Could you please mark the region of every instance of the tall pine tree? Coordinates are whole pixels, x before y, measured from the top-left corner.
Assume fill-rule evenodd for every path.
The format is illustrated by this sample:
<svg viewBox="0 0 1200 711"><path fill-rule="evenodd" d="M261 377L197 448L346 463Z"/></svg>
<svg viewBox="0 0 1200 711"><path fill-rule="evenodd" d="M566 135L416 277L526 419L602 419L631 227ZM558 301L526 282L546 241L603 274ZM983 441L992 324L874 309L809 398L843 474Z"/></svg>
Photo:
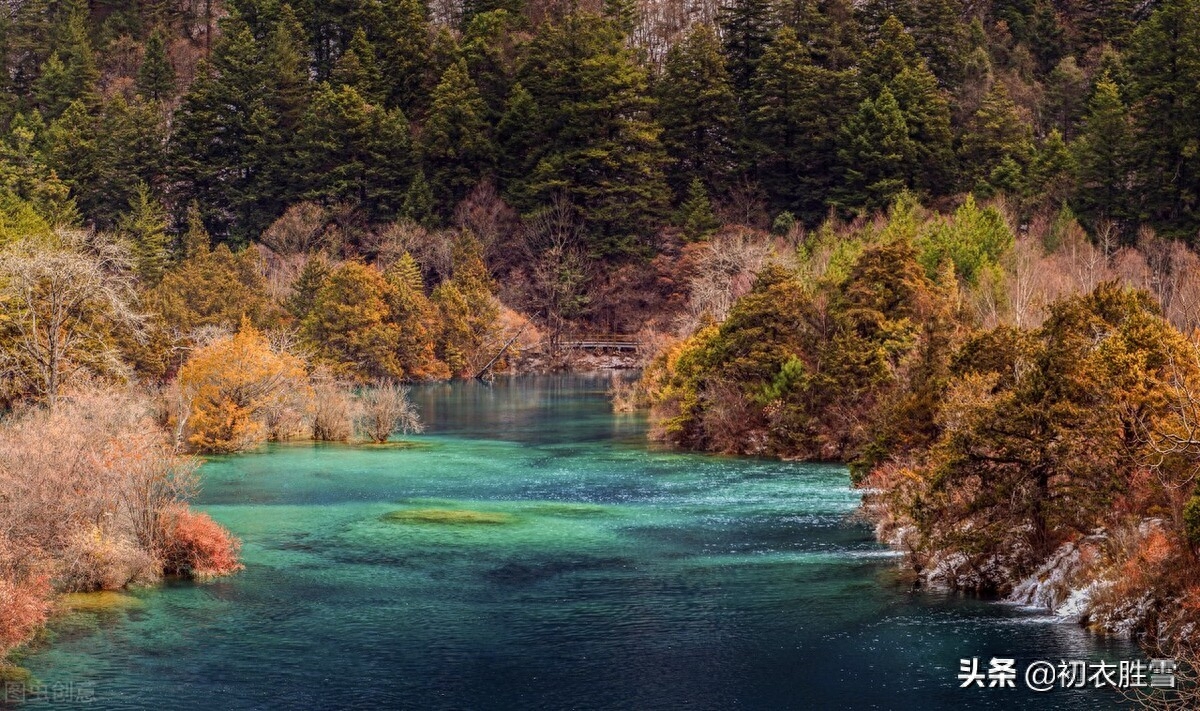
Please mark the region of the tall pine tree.
<svg viewBox="0 0 1200 711"><path fill-rule="evenodd" d="M472 187L491 174L495 159L495 150L487 120L487 107L467 70L465 61L461 60L447 68L433 94L431 106L420 136L420 150L428 179L441 213L447 216Z"/></svg>
<svg viewBox="0 0 1200 711"><path fill-rule="evenodd" d="M172 165L175 178L180 181L184 202L194 200L202 207L204 223L218 240L230 240L236 243L255 238L276 218L275 206L263 206L265 152L271 149L274 120L265 100L269 80L265 75L258 45L246 24L235 17L223 22L223 32L213 48L212 63L202 62L198 65L195 78L175 115L172 143Z"/></svg>
<svg viewBox="0 0 1200 711"><path fill-rule="evenodd" d="M1132 171L1131 154L1133 128L1127 108L1116 85L1106 73L1097 81L1080 134L1073 145L1077 167L1075 203L1079 214L1091 225L1102 219L1125 220L1134 217L1129 211Z"/></svg>
<svg viewBox="0 0 1200 711"><path fill-rule="evenodd" d="M720 44L713 29L706 24L697 24L681 42L673 46L667 54L663 75L657 84L658 118L663 127L662 142L674 163L669 179L676 195L682 196L693 180L700 179L707 188L723 192L729 188L736 168L736 134L738 126L738 106L720 50Z"/></svg>
<svg viewBox="0 0 1200 711"><path fill-rule="evenodd" d="M371 221L382 221L393 218L401 211L405 191L413 174L413 159L406 120L401 112L370 105L351 87L343 86L336 89L323 84L314 99L299 134L299 166L297 176L304 187L301 197L326 203L347 202L361 208Z"/></svg>
<svg viewBox="0 0 1200 711"><path fill-rule="evenodd" d="M510 185L510 193L521 208L529 212L560 198L570 204L591 238L590 251L606 256L638 250L662 217L669 196L663 173L667 158L659 140L660 127L652 119L653 101L648 92L646 73L626 47L620 30L607 19L586 13L574 13L560 23L544 23L531 44L528 61L519 78L537 109L532 113L539 143L532 158L536 162L532 173Z"/></svg>
<svg viewBox="0 0 1200 711"><path fill-rule="evenodd" d="M750 120L750 154L761 185L766 189L773 208L779 211L788 211L812 223L824 215L831 188L837 179L838 158L837 149L839 127L854 113L861 96L855 72L851 70L836 71L816 66L793 29L786 27L779 31L762 58L754 79Z"/></svg>
<svg viewBox="0 0 1200 711"><path fill-rule="evenodd" d="M916 164L916 149L899 106L888 87L884 87L876 100L864 99L857 113L841 128L838 155L843 168L843 179L835 193L835 202L843 207L868 212L881 210L889 206L896 197L909 186L908 182Z"/></svg>
<svg viewBox="0 0 1200 711"><path fill-rule="evenodd" d="M160 29L152 33L145 45L144 56L138 72L135 87L138 94L149 101L164 101L173 98L176 88L176 75L175 70L166 51L166 40L164 32Z"/></svg>
<svg viewBox="0 0 1200 711"><path fill-rule="evenodd" d="M129 244L137 274L145 285L152 286L158 283L170 260L169 248L171 239L167 231L167 215L160 203L152 196L149 188L143 183L139 183L120 224L120 231Z"/></svg>
<svg viewBox="0 0 1200 711"><path fill-rule="evenodd" d="M1131 88L1131 101L1137 121L1136 157L1141 179L1142 213L1163 229L1176 234L1194 237L1200 225L1200 90L1200 0L1165 0L1151 16L1138 27L1131 40L1127 63L1135 80Z"/></svg>
<svg viewBox="0 0 1200 711"><path fill-rule="evenodd" d="M1025 170L1033 156L1033 140L1031 126L1019 114L1003 83L997 80L984 98L982 105L968 123L961 139L958 152L961 161L963 188L987 195L1017 187Z"/></svg>
<svg viewBox="0 0 1200 711"><path fill-rule="evenodd" d="M778 25L778 19L771 0L735 0L721 10L719 21L729 71L734 88L739 92L745 92L749 89L760 59L766 50Z"/></svg>

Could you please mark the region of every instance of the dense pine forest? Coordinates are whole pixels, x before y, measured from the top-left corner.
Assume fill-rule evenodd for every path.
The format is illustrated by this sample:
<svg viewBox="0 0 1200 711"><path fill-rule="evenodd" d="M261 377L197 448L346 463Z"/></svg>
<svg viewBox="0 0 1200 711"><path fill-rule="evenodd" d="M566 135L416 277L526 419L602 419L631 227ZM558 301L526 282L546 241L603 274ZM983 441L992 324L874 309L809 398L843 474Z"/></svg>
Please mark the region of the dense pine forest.
<svg viewBox="0 0 1200 711"><path fill-rule="evenodd" d="M923 580L1012 595L1053 608L1085 586L1093 591L1082 621L1179 656L1199 606L1200 495L1196 495L1200 259L1192 250L1200 233L1200 3L1196 0L696 0L430 0L145 0L11 0L0 14L0 570L0 653L28 641L51 613L53 592L112 589L169 575L204 577L237 571L237 540L186 504L196 488L192 453L241 452L273 439L381 441L421 426L402 384L569 364L556 343L568 331L637 334L649 366L636 388L615 387L619 407L651 407L655 436L684 448L850 462L880 536L900 548Z"/></svg>
<svg viewBox="0 0 1200 711"><path fill-rule="evenodd" d="M906 190L937 206L969 191L982 198L1005 194L1020 214L1068 203L1088 230L1110 222L1128 244L1142 225L1187 240L1197 232L1197 9L1191 2L799 2L740 1L724 6L615 2L599 7L533 2L427 7L420 2L283 3L234 0L227 4L13 2L2 27L4 156L8 233L30 220L123 233L135 247L149 282L156 280L164 258L178 254L192 208L215 243L238 248L257 241L282 217L302 205L323 209L321 233L341 253L373 257L383 227L402 221L433 229L462 225L480 202L516 223L557 211L588 258L613 262L663 251L670 236L699 240L720 221L779 228L877 212Z"/></svg>

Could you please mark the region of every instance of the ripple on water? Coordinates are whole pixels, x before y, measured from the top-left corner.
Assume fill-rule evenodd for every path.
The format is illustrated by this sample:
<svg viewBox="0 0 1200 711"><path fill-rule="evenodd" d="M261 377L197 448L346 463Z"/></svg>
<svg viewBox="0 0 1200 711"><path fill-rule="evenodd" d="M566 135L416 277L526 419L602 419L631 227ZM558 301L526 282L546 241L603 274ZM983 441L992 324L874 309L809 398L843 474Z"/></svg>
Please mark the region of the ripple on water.
<svg viewBox="0 0 1200 711"><path fill-rule="evenodd" d="M549 377L413 389L428 430L415 447L276 446L251 456L214 458L204 465L201 506L243 539L246 570L233 578L201 584L175 583L133 594L141 602L116 613L76 616L94 621L31 655L26 663L39 680L96 684L96 708L257 709L368 708L785 709L798 708L959 709L963 708L1098 709L1117 707L1104 695L963 695L955 678L959 657L1013 656L1020 658L1120 657L1132 651L1005 605L912 590L897 579L894 555L873 543L870 530L849 518L859 501L841 467L670 453L644 445L644 419L613 417L604 398L608 379Z"/></svg>

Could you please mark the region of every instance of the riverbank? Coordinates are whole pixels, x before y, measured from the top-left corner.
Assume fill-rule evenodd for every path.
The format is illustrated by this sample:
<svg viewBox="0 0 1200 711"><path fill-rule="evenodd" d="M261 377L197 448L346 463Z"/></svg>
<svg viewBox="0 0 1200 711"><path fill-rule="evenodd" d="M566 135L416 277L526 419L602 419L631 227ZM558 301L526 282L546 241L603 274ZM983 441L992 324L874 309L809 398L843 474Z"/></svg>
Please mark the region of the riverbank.
<svg viewBox="0 0 1200 711"><path fill-rule="evenodd" d="M342 708L674 708L680 705L758 708L962 708L957 659L986 654L1109 661L1137 656L1131 644L1097 638L1023 610L935 592L916 592L895 578L895 556L873 540L871 530L852 519L861 496L846 486L846 467L674 452L646 444L644 417L612 414L607 399L610 377L560 374L414 387L411 396L427 427L406 449L299 443L267 446L254 454L213 457L201 469L204 487L195 505L243 539L244 572L206 584L176 583L133 591L138 606L71 617L49 647L36 650L23 661L38 681L93 684L97 709L120 709L169 699L177 709ZM1020 690L970 697L979 709L1103 711L1120 707L1104 689L1037 695Z"/></svg>
<svg viewBox="0 0 1200 711"><path fill-rule="evenodd" d="M705 325L650 363L632 399L650 407L653 437L681 448L802 460L847 462L880 539L904 553L906 565L930 586L997 595L1071 617L1093 629L1134 639L1152 653L1191 659L1188 642L1200 623L1200 498L1196 486L1195 416L1200 406L1200 346L1182 330L1190 321L1166 319L1162 296L1144 289L1117 267L1145 259L1136 249L1106 258L1084 240L1051 248L1053 229L1019 243L1000 211L966 205L951 219L898 208L889 221L806 244L796 265L769 265L722 322ZM1081 251L1092 254L1097 274L1029 301L1034 291L988 292L1006 283L1014 289L1035 270L1063 275ZM953 256L949 243L988 245L993 251Z"/></svg>
<svg viewBox="0 0 1200 711"><path fill-rule="evenodd" d="M197 461L177 454L154 419L153 401L129 392L106 390L80 390L60 399L52 409L33 409L12 414L0 424L0 563L0 667L9 653L37 636L66 593L112 591L156 583L166 577L201 579L227 575L242 568L238 560L239 541L205 514L191 509L186 505L195 492Z"/></svg>

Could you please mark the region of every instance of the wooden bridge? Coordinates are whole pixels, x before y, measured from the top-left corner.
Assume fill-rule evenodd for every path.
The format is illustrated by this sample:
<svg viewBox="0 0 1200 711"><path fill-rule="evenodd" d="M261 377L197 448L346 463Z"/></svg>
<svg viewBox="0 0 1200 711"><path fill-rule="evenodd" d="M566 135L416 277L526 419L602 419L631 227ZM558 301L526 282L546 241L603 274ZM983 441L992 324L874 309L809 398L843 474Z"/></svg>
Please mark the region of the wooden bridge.
<svg viewBox="0 0 1200 711"><path fill-rule="evenodd" d="M606 350L629 351L638 351L641 345L637 336L629 335L605 334L565 334L559 337L557 347L563 349L601 351Z"/></svg>

